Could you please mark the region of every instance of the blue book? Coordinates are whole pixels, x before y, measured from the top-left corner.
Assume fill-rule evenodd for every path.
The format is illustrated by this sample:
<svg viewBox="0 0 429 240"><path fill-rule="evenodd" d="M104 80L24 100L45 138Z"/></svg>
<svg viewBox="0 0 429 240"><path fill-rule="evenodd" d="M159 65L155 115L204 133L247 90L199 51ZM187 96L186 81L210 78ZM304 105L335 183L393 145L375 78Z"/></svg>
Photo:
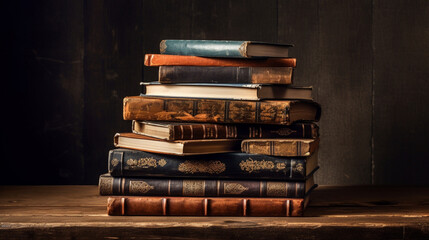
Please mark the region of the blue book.
<svg viewBox="0 0 429 240"><path fill-rule="evenodd" d="M264 155L241 153L224 153L204 155L180 156L154 153L122 148L117 148L110 151L108 155L108 172L115 177L140 177L183 178L231 179L244 179L304 181L316 172L318 168L318 154L316 150L311 156L292 157L283 157Z"/></svg>
<svg viewBox="0 0 429 240"><path fill-rule="evenodd" d="M240 41L218 40L162 40L160 44L160 53L162 54L195 56L208 57L242 58L257 58L280 57L288 57L288 50L293 45L251 41Z"/></svg>

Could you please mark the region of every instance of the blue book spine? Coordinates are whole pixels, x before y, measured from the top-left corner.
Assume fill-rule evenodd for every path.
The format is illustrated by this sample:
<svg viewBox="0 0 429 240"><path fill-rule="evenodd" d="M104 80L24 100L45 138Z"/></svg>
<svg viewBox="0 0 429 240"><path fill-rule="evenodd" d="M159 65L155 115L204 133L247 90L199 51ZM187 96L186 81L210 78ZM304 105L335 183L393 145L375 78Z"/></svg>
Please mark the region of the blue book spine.
<svg viewBox="0 0 429 240"><path fill-rule="evenodd" d="M246 52L248 41L239 41L205 40L162 40L160 44L160 50L161 54L178 55L198 56L205 57L217 57L240 58L247 58Z"/></svg>

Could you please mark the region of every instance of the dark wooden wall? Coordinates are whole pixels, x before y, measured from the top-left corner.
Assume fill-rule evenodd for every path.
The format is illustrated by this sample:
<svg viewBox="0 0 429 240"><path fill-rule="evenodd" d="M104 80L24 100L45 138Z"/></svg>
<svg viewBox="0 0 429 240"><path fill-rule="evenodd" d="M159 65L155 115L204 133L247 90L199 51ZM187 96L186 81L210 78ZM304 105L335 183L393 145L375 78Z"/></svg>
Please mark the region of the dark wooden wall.
<svg viewBox="0 0 429 240"><path fill-rule="evenodd" d="M144 53L159 53L159 42L163 39L220 39L268 41L294 44L291 54L298 62L295 74L295 85L313 85L315 98L322 106L320 160L321 168L315 176L319 184L349 185L364 184L429 184L429 153L426 146L429 133L429 26L429 1L383 0L229 0L207 1L190 0L82 1L69 0L65 1L44 0L40 1L16 1L3 4L7 12L2 16L5 31L6 77L2 82L7 85L2 95L3 105L2 168L1 180L3 184L96 184L99 175L107 171L107 151L113 148L112 138L115 132L130 131L130 122L122 120L122 99L126 96L139 94L139 81L157 80L157 68L143 68Z"/></svg>

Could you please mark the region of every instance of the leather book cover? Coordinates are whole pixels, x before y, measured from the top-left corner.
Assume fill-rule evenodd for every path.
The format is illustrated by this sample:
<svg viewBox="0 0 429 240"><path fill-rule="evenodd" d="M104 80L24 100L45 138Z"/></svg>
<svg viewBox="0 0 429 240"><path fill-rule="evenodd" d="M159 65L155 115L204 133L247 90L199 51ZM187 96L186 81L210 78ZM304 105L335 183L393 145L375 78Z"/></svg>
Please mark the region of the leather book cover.
<svg viewBox="0 0 429 240"><path fill-rule="evenodd" d="M294 45L253 41L242 41L220 40L189 40L167 39L160 42L160 54L179 55L186 55L208 57L242 58L263 57L288 57L288 49ZM254 52L251 50L255 47L260 48L261 46L271 48L271 51L267 51L263 54Z"/></svg>
<svg viewBox="0 0 429 240"><path fill-rule="evenodd" d="M159 66L159 74L158 81L161 83L219 83L250 84L292 84L293 68L291 67L229 67L207 66Z"/></svg>
<svg viewBox="0 0 429 240"><path fill-rule="evenodd" d="M180 55L154 54L145 54L144 65L157 67L158 66L203 66L244 67L289 67L296 68L296 58L274 58L252 59L228 58L216 58L192 56Z"/></svg>
<svg viewBox="0 0 429 240"><path fill-rule="evenodd" d="M177 178L166 178L122 177L114 177L109 174L104 174L99 177L99 191L100 195L147 196L176 196L199 197L268 197L275 198L279 197L288 198L303 198L313 189L318 186L314 182L312 175L305 181L282 181L248 180L238 180L232 179L228 180L214 179L199 179Z"/></svg>
<svg viewBox="0 0 429 240"><path fill-rule="evenodd" d="M319 138L314 139L247 139L242 141L241 146L241 150L246 153L253 154L261 154L273 156L283 156L287 157L304 156L309 156L313 154L318 148L319 144Z"/></svg>
<svg viewBox="0 0 429 240"><path fill-rule="evenodd" d="M231 153L200 155L182 156L159 154L129 149L116 148L110 151L108 157L108 171L112 176L119 177L157 177L180 178L202 178L235 179L284 180L304 181L314 172L318 169L318 164L317 153L313 154L309 157L279 157L253 154L239 153Z"/></svg>
<svg viewBox="0 0 429 240"><path fill-rule="evenodd" d="M239 216L262 217L297 217L303 215L308 197L306 199L298 198L210 198L188 197L138 197L132 196L126 197L122 196L120 197L109 197L107 200L107 214L113 216Z"/></svg>
<svg viewBox="0 0 429 240"><path fill-rule="evenodd" d="M287 126L283 125L272 125L250 124L222 124L200 123L172 122L150 122L138 121L132 120L132 129L133 133L164 139L171 141L178 140L207 139L237 139L272 138L317 138L319 135L319 127L314 123L298 123ZM160 134L151 130L147 130L147 128L153 129L157 128L161 130L168 131L168 134Z"/></svg>
<svg viewBox="0 0 429 240"><path fill-rule="evenodd" d="M321 114L321 108L319 104L313 101L295 100L277 100L247 101L220 99L182 98L150 97L142 95L125 97L123 101L123 116L124 120L159 121L186 122L232 123L269 124L274 124L289 125L298 121L318 121Z"/></svg>

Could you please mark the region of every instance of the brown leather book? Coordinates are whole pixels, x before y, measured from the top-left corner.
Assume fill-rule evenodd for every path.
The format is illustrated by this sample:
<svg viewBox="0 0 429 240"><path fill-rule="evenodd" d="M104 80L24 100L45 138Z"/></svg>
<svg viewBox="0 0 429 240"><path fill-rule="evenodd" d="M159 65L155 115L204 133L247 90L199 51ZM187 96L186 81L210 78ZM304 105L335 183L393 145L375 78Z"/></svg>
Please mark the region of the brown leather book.
<svg viewBox="0 0 429 240"><path fill-rule="evenodd" d="M194 155L207 154L231 152L240 152L240 140L228 139L217 139L195 140L168 141L133 133L116 133L114 137L114 143L115 147L132 149L150 152L166 154L181 155Z"/></svg>
<svg viewBox="0 0 429 240"><path fill-rule="evenodd" d="M297 121L318 121L320 117L321 111L320 105L313 101L295 100L274 100L252 101L246 101L223 99L180 98L153 97L143 96L130 96L123 99L123 116L124 120L161 121L186 122L236 123L249 123L278 124L289 125Z"/></svg>
<svg viewBox="0 0 429 240"><path fill-rule="evenodd" d="M253 59L226 58L214 58L193 56L177 55L155 54L145 54L144 65L147 66L232 66L241 67L239 66L248 67L296 67L296 58L275 58Z"/></svg>
<svg viewBox="0 0 429 240"><path fill-rule="evenodd" d="M125 216L139 215L144 216L231 216L278 217L303 216L304 210L310 197L302 198L210 198L188 197L131 197L109 197L107 201L107 211L108 215Z"/></svg>
<svg viewBox="0 0 429 240"><path fill-rule="evenodd" d="M288 67L237 67L205 66L160 66L159 68L158 81L163 84L180 83L200 83L223 84L271 84L288 85L293 83L293 74L294 68Z"/></svg>
<svg viewBox="0 0 429 240"><path fill-rule="evenodd" d="M314 139L249 139L243 140L241 144L241 148L242 152L253 154L260 154L274 156L285 156L289 157L302 156L309 156L313 154L318 148L319 142L319 138Z"/></svg>
<svg viewBox="0 0 429 240"><path fill-rule="evenodd" d="M139 121L132 120L132 132L138 134L161 139L165 139L169 141L180 140L205 139L237 139L270 138L315 138L319 136L319 127L314 123L299 123L287 126L281 125L244 124L224 124L202 123L172 122L161 122Z"/></svg>

